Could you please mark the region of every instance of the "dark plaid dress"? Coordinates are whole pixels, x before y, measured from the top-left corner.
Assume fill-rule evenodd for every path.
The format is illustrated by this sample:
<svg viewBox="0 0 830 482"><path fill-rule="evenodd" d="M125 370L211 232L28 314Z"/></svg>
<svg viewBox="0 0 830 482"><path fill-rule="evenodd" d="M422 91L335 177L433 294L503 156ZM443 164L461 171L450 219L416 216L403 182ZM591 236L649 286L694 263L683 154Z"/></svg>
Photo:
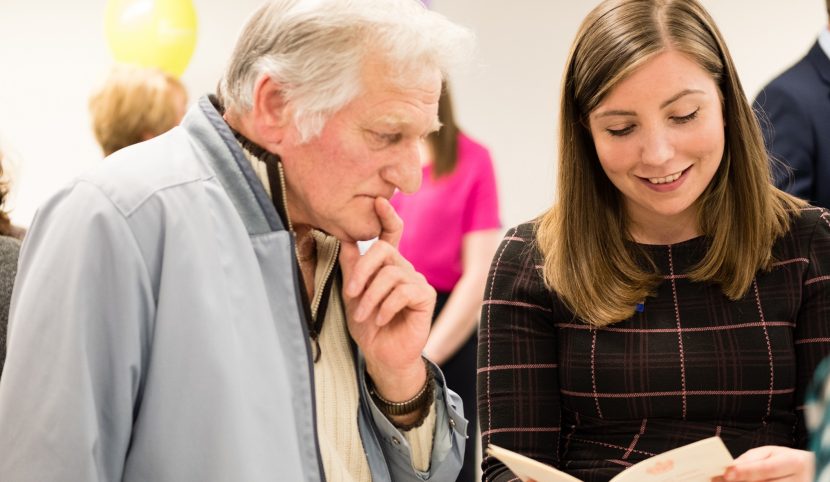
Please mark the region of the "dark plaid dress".
<svg viewBox="0 0 830 482"><path fill-rule="evenodd" d="M790 232L775 243L775 267L769 272L759 272L744 299L733 302L724 296L717 285L691 282L686 275L703 254L707 244L703 237L668 246L642 246L665 276L655 297L646 299L643 310L628 320L594 330L567 311L556 295L545 288L541 274L542 259L534 243L533 224L524 224L507 232L491 268L480 325L478 375L478 409L484 448L491 442L557 467L585 481L606 480L633 463L678 446L719 434L734 456L761 444L806 448L806 434L802 418L804 393L815 366L830 352L830 212L807 207L794 221ZM517 480L499 461L486 456L483 463L485 480L504 481Z"/></svg>

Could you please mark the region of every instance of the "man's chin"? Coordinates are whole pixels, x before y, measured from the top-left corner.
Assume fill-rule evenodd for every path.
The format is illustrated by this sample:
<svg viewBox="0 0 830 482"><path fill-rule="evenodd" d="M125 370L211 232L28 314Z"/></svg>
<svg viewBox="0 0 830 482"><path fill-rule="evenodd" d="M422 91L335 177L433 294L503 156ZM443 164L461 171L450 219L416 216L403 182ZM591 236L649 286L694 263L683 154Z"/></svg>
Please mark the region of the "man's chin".
<svg viewBox="0 0 830 482"><path fill-rule="evenodd" d="M339 238L343 242L360 242L373 240L379 237L381 233L381 228L378 222L375 226L366 226L356 229L344 231L344 236Z"/></svg>
<svg viewBox="0 0 830 482"><path fill-rule="evenodd" d="M349 235L340 238L340 242L351 242L349 243L366 242L376 240L380 234L379 230L373 234L360 234L351 236Z"/></svg>
<svg viewBox="0 0 830 482"><path fill-rule="evenodd" d="M359 241L367 241L378 238L381 232L382 227L380 220L374 212L368 212L364 209L358 210L359 215L353 210L348 210L344 209L339 221L333 218L327 225L328 229L322 229L339 240L344 243L355 243Z"/></svg>
<svg viewBox="0 0 830 482"><path fill-rule="evenodd" d="M334 229L328 232L328 234L335 237L340 240L341 243L356 243L360 241L369 241L380 236L380 226L343 226L338 229Z"/></svg>

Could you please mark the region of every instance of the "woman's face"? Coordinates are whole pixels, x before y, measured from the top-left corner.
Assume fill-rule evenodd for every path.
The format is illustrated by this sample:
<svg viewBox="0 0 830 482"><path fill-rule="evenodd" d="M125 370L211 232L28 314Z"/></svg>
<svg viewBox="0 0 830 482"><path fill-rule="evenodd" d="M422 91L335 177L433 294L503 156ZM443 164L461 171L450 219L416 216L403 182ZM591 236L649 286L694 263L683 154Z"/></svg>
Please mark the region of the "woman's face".
<svg viewBox="0 0 830 482"><path fill-rule="evenodd" d="M636 240L665 237L659 231L684 229L687 238L698 234L696 202L710 183L720 164L724 150L724 120L719 89L711 75L680 52L669 50L656 55L615 86L607 96L589 116L589 126L601 166L610 180L621 193L626 211L632 224L628 227Z"/></svg>

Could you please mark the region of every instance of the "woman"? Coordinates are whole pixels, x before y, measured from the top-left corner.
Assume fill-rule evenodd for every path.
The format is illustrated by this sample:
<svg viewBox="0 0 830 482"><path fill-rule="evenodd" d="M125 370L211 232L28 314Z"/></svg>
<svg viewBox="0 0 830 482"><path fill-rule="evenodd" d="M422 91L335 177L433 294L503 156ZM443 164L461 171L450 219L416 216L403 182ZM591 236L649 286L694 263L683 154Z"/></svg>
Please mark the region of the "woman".
<svg viewBox="0 0 830 482"><path fill-rule="evenodd" d="M812 467L801 411L805 387L816 364L829 352L830 215L773 188L761 135L723 39L709 14L694 0L607 0L590 12L579 30L567 64L561 102L558 198L543 217L508 232L494 259L482 312L479 360L479 406L483 444L496 444L556 466L585 481L606 480L638 460L711 436L719 435L737 461L724 472L725 480L809 480ZM507 481L514 476L490 456L483 462L486 480Z"/></svg>
<svg viewBox="0 0 830 482"><path fill-rule="evenodd" d="M150 139L166 132L179 124L183 117L187 107L187 94L185 86L175 77L157 68L143 67L131 65L115 65L102 85L90 96L89 107L94 134L105 156L109 155L125 147Z"/></svg>
<svg viewBox="0 0 830 482"><path fill-rule="evenodd" d="M11 296L17 269L17 263L21 240L25 234L25 229L19 227L12 224L6 210L5 202L8 195L8 181L0 181L0 375L2 374L6 353L7 327ZM0 179L5 174L2 165L3 154L0 150Z"/></svg>
<svg viewBox="0 0 830 482"><path fill-rule="evenodd" d="M490 261L499 243L500 221L494 169L487 149L461 132L455 123L449 91L445 83L439 102L439 119L442 125L439 131L429 136L424 159L422 188L412 195L397 194L390 200L406 226L398 249L438 292L432 327L424 353L427 358L440 365L449 386L461 396L468 421L468 435L475 437L476 416L476 342L475 329ZM472 482L476 477L475 444L468 442L464 463L458 482Z"/></svg>

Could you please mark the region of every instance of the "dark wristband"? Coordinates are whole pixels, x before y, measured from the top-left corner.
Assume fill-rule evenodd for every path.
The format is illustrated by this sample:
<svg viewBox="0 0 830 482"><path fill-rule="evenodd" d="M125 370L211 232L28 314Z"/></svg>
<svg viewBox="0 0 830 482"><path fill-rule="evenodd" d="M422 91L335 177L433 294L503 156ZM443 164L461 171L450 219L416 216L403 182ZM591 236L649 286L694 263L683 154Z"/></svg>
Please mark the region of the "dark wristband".
<svg viewBox="0 0 830 482"><path fill-rule="evenodd" d="M382 413L388 417L410 415L420 411L421 416L414 422L410 424L398 424L392 421L393 425L402 430L407 430L418 427L422 425L427 416L434 397L434 375L424 359L427 378L424 385L415 396L408 400L401 402L392 402L385 399L377 392L372 380L367 376L369 392L373 400Z"/></svg>

